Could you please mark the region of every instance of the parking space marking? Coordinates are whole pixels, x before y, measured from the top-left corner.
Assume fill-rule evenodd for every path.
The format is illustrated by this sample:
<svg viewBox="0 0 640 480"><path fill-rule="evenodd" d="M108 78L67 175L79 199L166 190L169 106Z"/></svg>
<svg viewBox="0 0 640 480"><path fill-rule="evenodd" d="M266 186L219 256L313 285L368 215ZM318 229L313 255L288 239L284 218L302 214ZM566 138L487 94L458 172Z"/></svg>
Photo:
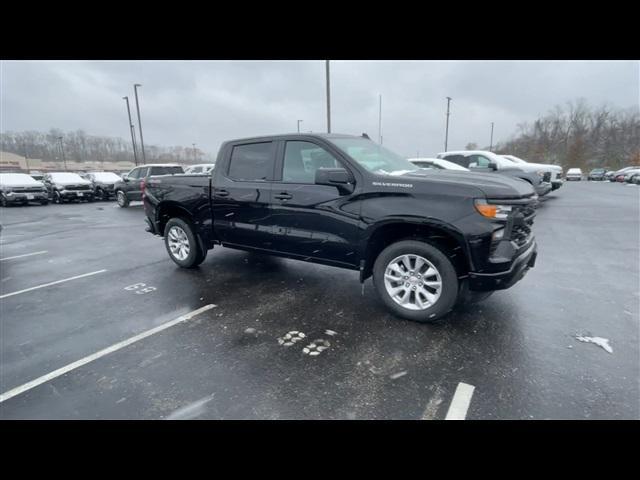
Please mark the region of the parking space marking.
<svg viewBox="0 0 640 480"><path fill-rule="evenodd" d="M0 261L10 260L13 259L25 257L47 253L49 251L41 251L37 252L26 254L8 257L4 258L0 258Z"/></svg>
<svg viewBox="0 0 640 480"><path fill-rule="evenodd" d="M12 296L42 288L62 283L73 280L90 276L105 272L108 270L104 269L102 270L96 271L76 276L56 281L41 285L2 295L0 295L0 299L3 299Z"/></svg>
<svg viewBox="0 0 640 480"><path fill-rule="evenodd" d="M129 338L81 359L15 388L0 395L0 403L25 392L91 362L150 336L160 332L177 324L188 320L217 306L213 304L209 304L151 329Z"/></svg>
<svg viewBox="0 0 640 480"><path fill-rule="evenodd" d="M464 420L466 416L475 387L466 383L460 382L457 387L447 413L445 420Z"/></svg>

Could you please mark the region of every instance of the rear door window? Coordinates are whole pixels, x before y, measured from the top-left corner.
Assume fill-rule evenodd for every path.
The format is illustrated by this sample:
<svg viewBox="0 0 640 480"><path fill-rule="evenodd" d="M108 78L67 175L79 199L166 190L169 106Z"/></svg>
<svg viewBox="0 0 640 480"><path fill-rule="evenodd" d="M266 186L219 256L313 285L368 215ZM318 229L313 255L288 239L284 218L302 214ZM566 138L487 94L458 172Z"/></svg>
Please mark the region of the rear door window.
<svg viewBox="0 0 640 480"><path fill-rule="evenodd" d="M447 155L442 158L446 160L467 168L469 165L470 161L469 157L464 157L466 156L453 154L451 155Z"/></svg>
<svg viewBox="0 0 640 480"><path fill-rule="evenodd" d="M241 181L264 181L273 179L275 159L273 142L261 142L234 146L231 155L228 171L228 177L234 180Z"/></svg>
<svg viewBox="0 0 640 480"><path fill-rule="evenodd" d="M150 175L156 176L157 175L165 175L180 174L184 173L182 167L178 166L157 166L155 167L151 167L151 171Z"/></svg>

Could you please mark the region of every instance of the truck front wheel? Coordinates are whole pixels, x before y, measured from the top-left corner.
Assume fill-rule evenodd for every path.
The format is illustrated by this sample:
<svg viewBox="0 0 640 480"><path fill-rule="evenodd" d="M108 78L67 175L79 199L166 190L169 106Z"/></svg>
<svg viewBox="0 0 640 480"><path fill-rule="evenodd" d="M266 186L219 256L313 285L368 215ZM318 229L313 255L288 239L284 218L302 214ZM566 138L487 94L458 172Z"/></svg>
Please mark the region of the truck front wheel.
<svg viewBox="0 0 640 480"><path fill-rule="evenodd" d="M456 271L451 262L441 250L425 241L405 240L393 244L385 248L376 259L373 271L373 280L377 291L385 305L396 315L403 318L424 323L434 322L450 311L456 303L459 288Z"/></svg>
<svg viewBox="0 0 640 480"><path fill-rule="evenodd" d="M180 218L172 218L166 223L164 238L167 251L171 259L179 266L185 268L192 268L202 263L205 259L207 254L207 250L203 248L197 237L191 224Z"/></svg>

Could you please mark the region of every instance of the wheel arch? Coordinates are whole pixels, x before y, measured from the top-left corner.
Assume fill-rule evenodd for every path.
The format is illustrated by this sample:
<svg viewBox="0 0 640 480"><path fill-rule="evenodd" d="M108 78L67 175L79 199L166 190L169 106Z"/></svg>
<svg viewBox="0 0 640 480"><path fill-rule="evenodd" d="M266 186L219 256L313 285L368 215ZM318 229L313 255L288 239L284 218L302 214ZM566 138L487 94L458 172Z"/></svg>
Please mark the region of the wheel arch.
<svg viewBox="0 0 640 480"><path fill-rule="evenodd" d="M439 248L451 261L459 278L464 278L471 269L470 258L466 243L463 234L454 227L446 223L436 222L426 219L410 219L394 218L373 225L367 230L361 248L362 255L361 259L360 278L361 283L373 274L373 266L377 257L387 246L402 240L416 240L425 241Z"/></svg>

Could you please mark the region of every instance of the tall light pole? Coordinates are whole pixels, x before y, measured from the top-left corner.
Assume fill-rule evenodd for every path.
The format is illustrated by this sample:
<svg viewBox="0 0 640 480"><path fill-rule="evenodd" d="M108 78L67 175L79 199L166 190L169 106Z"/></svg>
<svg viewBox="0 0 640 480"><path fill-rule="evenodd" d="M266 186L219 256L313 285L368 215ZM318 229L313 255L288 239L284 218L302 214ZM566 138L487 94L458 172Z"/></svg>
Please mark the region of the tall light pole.
<svg viewBox="0 0 640 480"><path fill-rule="evenodd" d="M383 95L379 94L379 142L382 146L382 134L381 127L382 109L382 96Z"/></svg>
<svg viewBox="0 0 640 480"><path fill-rule="evenodd" d="M447 99L447 103L446 124L445 143L444 147L446 153L447 150L448 144L448 133L449 125L450 105L450 101L453 99L450 97L446 97Z"/></svg>
<svg viewBox="0 0 640 480"><path fill-rule="evenodd" d="M196 161L196 144L194 143L192 143L193 148L193 152L194 162Z"/></svg>
<svg viewBox="0 0 640 480"><path fill-rule="evenodd" d="M300 123L304 121L302 120L297 120L297 132L300 133Z"/></svg>
<svg viewBox="0 0 640 480"><path fill-rule="evenodd" d="M491 131L490 146L489 151L492 151L493 132L494 130L494 122L491 122Z"/></svg>
<svg viewBox="0 0 640 480"><path fill-rule="evenodd" d="M146 157L144 147L143 136L141 124L141 120L138 97L137 88L143 86L140 84L134 84L134 88L136 104L138 120L139 129L139 133L141 138L141 147L143 164L146 164Z"/></svg>
<svg viewBox="0 0 640 480"><path fill-rule="evenodd" d="M131 136L134 156L134 160L136 167L138 164L137 153L136 148L135 135L134 130L134 126L132 122L130 111L130 107L129 103L128 96L124 96L126 97L122 97L126 102L128 117Z"/></svg>
<svg viewBox="0 0 640 480"><path fill-rule="evenodd" d="M60 142L61 151L65 168L65 171L67 171L66 156L65 158L64 150L63 141L62 143L63 137L61 136L57 138Z"/></svg>
<svg viewBox="0 0 640 480"><path fill-rule="evenodd" d="M326 68L326 90L327 112L327 132L331 134L331 125L330 102L330 71L329 60L325 60Z"/></svg>
<svg viewBox="0 0 640 480"><path fill-rule="evenodd" d="M27 151L26 144L23 140L23 146L25 157L25 159L27 171L28 172L30 171L29 166L28 156Z"/></svg>

